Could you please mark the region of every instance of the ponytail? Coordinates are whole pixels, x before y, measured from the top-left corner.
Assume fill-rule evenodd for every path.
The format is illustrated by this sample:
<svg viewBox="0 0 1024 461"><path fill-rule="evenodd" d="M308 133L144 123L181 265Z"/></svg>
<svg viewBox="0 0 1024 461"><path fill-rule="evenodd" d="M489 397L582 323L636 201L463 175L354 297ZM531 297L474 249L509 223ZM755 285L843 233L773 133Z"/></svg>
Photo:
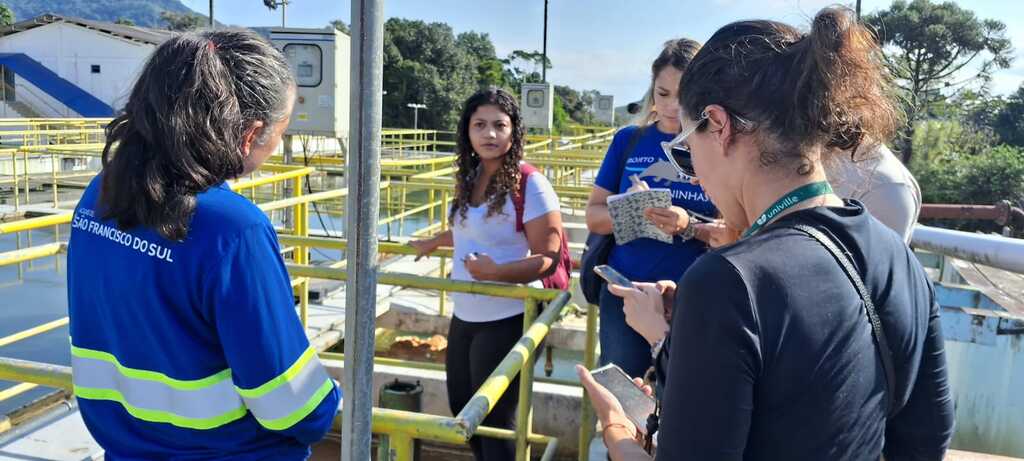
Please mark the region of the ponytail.
<svg viewBox="0 0 1024 461"><path fill-rule="evenodd" d="M815 17L810 31L805 35L789 25L771 21L746 21L729 24L716 32L694 59L680 83L681 105L688 114L699 114L707 105L716 104L725 107L730 114L752 121L753 125L738 124L741 133L756 134L761 150L761 163L767 166L780 161L795 168L801 175L813 172L813 163L808 156L818 152L855 149L867 140L882 142L891 138L902 116L893 99L891 78L883 64L881 51L872 33L857 21L851 10L840 7L822 9Z"/></svg>

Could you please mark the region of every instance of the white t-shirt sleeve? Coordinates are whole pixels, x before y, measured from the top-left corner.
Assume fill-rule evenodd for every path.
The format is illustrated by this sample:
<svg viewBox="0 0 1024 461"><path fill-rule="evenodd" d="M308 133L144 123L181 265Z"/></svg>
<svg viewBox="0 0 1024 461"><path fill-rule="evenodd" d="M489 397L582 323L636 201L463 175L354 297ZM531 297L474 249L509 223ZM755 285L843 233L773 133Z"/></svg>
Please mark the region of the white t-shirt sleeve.
<svg viewBox="0 0 1024 461"><path fill-rule="evenodd" d="M527 178L525 196L524 198L523 221L525 223L542 216L553 211L560 211L560 206L558 197L548 179L542 173L534 173Z"/></svg>

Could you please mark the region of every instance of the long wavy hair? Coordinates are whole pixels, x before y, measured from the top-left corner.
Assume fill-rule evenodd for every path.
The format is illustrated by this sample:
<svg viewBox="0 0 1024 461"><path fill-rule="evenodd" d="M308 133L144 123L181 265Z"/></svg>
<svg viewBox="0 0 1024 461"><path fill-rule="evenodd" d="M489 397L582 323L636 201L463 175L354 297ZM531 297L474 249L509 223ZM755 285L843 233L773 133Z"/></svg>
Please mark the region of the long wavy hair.
<svg viewBox="0 0 1024 461"><path fill-rule="evenodd" d="M272 125L287 117L287 99L295 83L284 57L268 42L254 33L241 30L218 30L180 34L161 44L144 67L124 109L106 128L107 140L102 156L103 166L99 200L101 217L115 220L121 230L141 226L152 229L168 240L184 241L197 203L196 195L211 187L242 174L245 161L242 146L246 131L257 120L264 124L255 142L262 145L269 140Z"/></svg>
<svg viewBox="0 0 1024 461"><path fill-rule="evenodd" d="M523 157L524 130L519 107L514 97L504 90L492 87L476 93L467 100L461 115L457 129L456 160L456 194L450 210L449 220L454 220L456 213L465 220L481 159L474 151L469 136L469 126L471 117L480 106L494 105L511 118L512 132L512 145L502 159L502 165L485 188L485 196L488 203L487 217L501 212L510 194L522 193L517 189L521 178L519 164Z"/></svg>

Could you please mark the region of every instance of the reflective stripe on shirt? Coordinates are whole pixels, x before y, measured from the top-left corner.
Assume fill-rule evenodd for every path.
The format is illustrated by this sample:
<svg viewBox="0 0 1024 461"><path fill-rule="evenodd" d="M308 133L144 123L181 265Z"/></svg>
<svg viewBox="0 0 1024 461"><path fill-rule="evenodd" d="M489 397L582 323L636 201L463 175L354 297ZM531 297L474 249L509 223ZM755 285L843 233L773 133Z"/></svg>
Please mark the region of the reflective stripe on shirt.
<svg viewBox="0 0 1024 461"><path fill-rule="evenodd" d="M164 423L191 429L212 429L242 418L249 410L261 425L270 430L283 430L289 428L312 412L333 388L333 383L316 356L315 351L311 346L282 374L253 389L238 388L232 383L230 369L196 380L177 380L158 372L125 367L110 353L71 346L74 389L77 398L119 402L129 414L144 421Z"/></svg>
<svg viewBox="0 0 1024 461"><path fill-rule="evenodd" d="M249 389L236 388L247 406L259 423L267 429L276 430L286 429L301 420L316 408L323 399L333 389L333 383L322 365L316 357L316 351L310 346L285 372L257 388Z"/></svg>
<svg viewBox="0 0 1024 461"><path fill-rule="evenodd" d="M231 370L224 370L208 377L196 380L177 380L157 372L124 367L112 354L71 346L74 392L77 398L114 401L120 403L131 416L145 421L165 423L184 428L199 429L212 429L242 418L246 413L246 409L231 380Z"/></svg>

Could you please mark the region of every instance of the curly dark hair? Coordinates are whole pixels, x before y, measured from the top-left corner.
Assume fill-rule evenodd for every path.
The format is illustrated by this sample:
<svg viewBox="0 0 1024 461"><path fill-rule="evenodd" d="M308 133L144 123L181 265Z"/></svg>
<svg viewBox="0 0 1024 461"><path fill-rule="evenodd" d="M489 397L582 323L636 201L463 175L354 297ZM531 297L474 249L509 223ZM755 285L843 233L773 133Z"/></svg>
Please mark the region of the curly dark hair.
<svg viewBox="0 0 1024 461"><path fill-rule="evenodd" d="M476 93L467 100L461 115L457 129L456 160L456 194L450 210L449 219L453 220L457 212L464 221L470 201L480 159L474 151L469 136L469 125L471 117L480 106L495 105L511 119L512 131L512 145L503 158L502 166L486 186L485 195L488 199L488 217L501 212L510 193L514 194L519 193L520 171L519 164L523 157L523 141L525 136L519 107L514 97L508 91L492 87Z"/></svg>

